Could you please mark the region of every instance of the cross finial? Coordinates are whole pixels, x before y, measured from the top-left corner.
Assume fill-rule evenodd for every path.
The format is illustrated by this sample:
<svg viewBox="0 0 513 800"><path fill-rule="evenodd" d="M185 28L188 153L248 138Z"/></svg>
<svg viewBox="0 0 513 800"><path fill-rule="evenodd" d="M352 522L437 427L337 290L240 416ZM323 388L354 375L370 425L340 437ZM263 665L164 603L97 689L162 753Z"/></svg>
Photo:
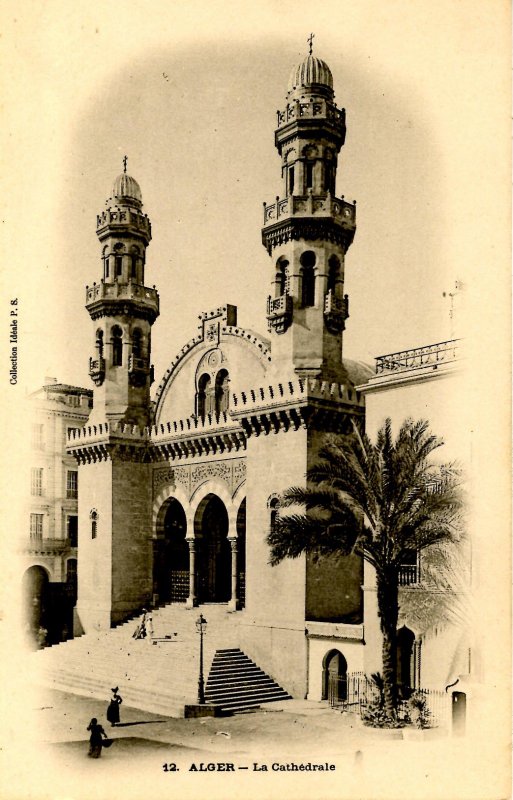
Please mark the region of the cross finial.
<svg viewBox="0 0 513 800"><path fill-rule="evenodd" d="M307 42L309 45L309 53L311 56L312 52L313 44L313 39L315 35L316 34L311 33L307 40Z"/></svg>
<svg viewBox="0 0 513 800"><path fill-rule="evenodd" d="M123 159L124 171L125 175L127 171L127 163L128 159L126 155L125 155Z"/></svg>

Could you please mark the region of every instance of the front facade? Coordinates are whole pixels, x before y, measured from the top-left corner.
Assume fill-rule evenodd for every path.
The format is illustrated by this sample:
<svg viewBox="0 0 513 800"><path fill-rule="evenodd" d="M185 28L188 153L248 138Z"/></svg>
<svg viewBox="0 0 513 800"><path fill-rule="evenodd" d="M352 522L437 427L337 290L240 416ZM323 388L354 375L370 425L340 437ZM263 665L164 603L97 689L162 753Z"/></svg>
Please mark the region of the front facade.
<svg viewBox="0 0 513 800"><path fill-rule="evenodd" d="M364 591L363 562L355 556L315 563L306 556L270 568L266 539L277 512L280 492L291 486L301 486L328 433L349 431L354 421L364 425L363 389L374 372L367 365L343 359L343 336L350 304L344 289L345 260L356 231L356 207L337 190L338 156L345 139L345 111L336 105L329 66L310 54L292 71L283 110L279 110L275 141L281 164L282 195L264 206L262 241L269 257L269 296L261 318L267 322L266 337L245 328L235 306L228 304L201 314L198 334L177 352L159 384L152 404L151 328L159 313L159 293L145 285L146 251L151 239L151 224L143 209L140 185L125 172L117 178L106 208L96 219L102 262L95 283L86 288L86 307L93 321L90 375L95 384L93 413L86 426L68 436L68 450L79 464L79 571L75 626L78 633L106 629L149 604L177 603L187 609L214 603L232 614L238 645L292 695L318 700L327 696L329 677L367 670L368 616L376 614L371 595Z"/></svg>

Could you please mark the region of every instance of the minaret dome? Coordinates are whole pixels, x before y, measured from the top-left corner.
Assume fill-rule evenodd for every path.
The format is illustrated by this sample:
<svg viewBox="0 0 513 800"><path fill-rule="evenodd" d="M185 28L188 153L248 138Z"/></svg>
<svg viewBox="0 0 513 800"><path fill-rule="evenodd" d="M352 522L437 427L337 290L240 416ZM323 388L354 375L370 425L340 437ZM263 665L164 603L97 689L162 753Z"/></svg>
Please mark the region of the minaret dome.
<svg viewBox="0 0 513 800"><path fill-rule="evenodd" d="M333 79L331 71L327 64L322 60L310 54L305 57L303 61L293 69L290 75L288 86L288 93L289 95L297 89L306 88L310 89L321 86L333 91Z"/></svg>
<svg viewBox="0 0 513 800"><path fill-rule="evenodd" d="M142 195L140 187L137 181L132 177L124 172L117 177L114 182L111 199L115 200L121 203L127 202L126 203L131 204L142 205Z"/></svg>

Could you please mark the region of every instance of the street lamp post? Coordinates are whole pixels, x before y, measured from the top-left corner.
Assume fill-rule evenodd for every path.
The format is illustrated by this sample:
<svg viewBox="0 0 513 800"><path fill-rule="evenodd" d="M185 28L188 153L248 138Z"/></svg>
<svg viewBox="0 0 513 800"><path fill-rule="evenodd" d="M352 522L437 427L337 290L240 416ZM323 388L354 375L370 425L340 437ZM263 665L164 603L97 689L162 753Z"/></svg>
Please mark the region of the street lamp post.
<svg viewBox="0 0 513 800"><path fill-rule="evenodd" d="M196 627L200 637L200 662L199 669L198 692L198 702L200 705L205 704L204 682L203 665L203 638L206 628L207 622L201 613L196 622Z"/></svg>

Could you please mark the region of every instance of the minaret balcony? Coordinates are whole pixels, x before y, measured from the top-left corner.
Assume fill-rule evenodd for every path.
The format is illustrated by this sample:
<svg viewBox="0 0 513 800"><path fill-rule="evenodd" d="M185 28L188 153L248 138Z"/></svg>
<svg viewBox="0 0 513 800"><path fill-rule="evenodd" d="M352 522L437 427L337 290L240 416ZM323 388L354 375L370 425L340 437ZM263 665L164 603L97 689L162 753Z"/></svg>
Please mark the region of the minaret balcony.
<svg viewBox="0 0 513 800"><path fill-rule="evenodd" d="M147 315L155 319L159 313L159 296L157 290L131 281L127 283L118 282L108 283L102 281L86 287L86 307L92 315L106 305L111 307L119 301L131 302L140 309L144 309Z"/></svg>
<svg viewBox="0 0 513 800"><path fill-rule="evenodd" d="M273 329L278 333L284 333L292 321L293 307L292 296L285 294L276 298L268 297L267 308L267 317L269 330Z"/></svg>
<svg viewBox="0 0 513 800"><path fill-rule="evenodd" d="M324 310L324 314L326 325L329 331L333 333L337 333L345 329L345 321L349 316L349 299L347 294L342 297L336 296L332 289L325 294Z"/></svg>
<svg viewBox="0 0 513 800"><path fill-rule="evenodd" d="M105 376L105 359L102 357L95 358L97 359L90 358L89 365L89 375L97 387L102 384L104 380Z"/></svg>
<svg viewBox="0 0 513 800"><path fill-rule="evenodd" d="M327 120L337 127L345 126L345 109L339 109L333 102L320 98L311 98L309 102L303 102L295 100L287 104L286 108L283 111L277 110L277 125L278 129L282 128L292 122L304 119L312 119Z"/></svg>
<svg viewBox="0 0 513 800"><path fill-rule="evenodd" d="M128 360L128 371L131 384L135 386L144 386L148 377L150 378L150 383L153 383L154 375L153 365L149 365L147 359L135 356L130 353Z"/></svg>
<svg viewBox="0 0 513 800"><path fill-rule="evenodd" d="M264 227L271 226L282 220L292 217L312 217L333 219L345 228L355 229L356 223L356 204L348 202L343 199L332 197L329 193L321 195L297 195L284 198L276 198L276 202L272 204L264 204Z"/></svg>
<svg viewBox="0 0 513 800"><path fill-rule="evenodd" d="M134 209L125 208L110 208L97 215L97 234L100 239L113 232L118 233L128 228L144 236L148 244L151 239L151 223L147 215Z"/></svg>

